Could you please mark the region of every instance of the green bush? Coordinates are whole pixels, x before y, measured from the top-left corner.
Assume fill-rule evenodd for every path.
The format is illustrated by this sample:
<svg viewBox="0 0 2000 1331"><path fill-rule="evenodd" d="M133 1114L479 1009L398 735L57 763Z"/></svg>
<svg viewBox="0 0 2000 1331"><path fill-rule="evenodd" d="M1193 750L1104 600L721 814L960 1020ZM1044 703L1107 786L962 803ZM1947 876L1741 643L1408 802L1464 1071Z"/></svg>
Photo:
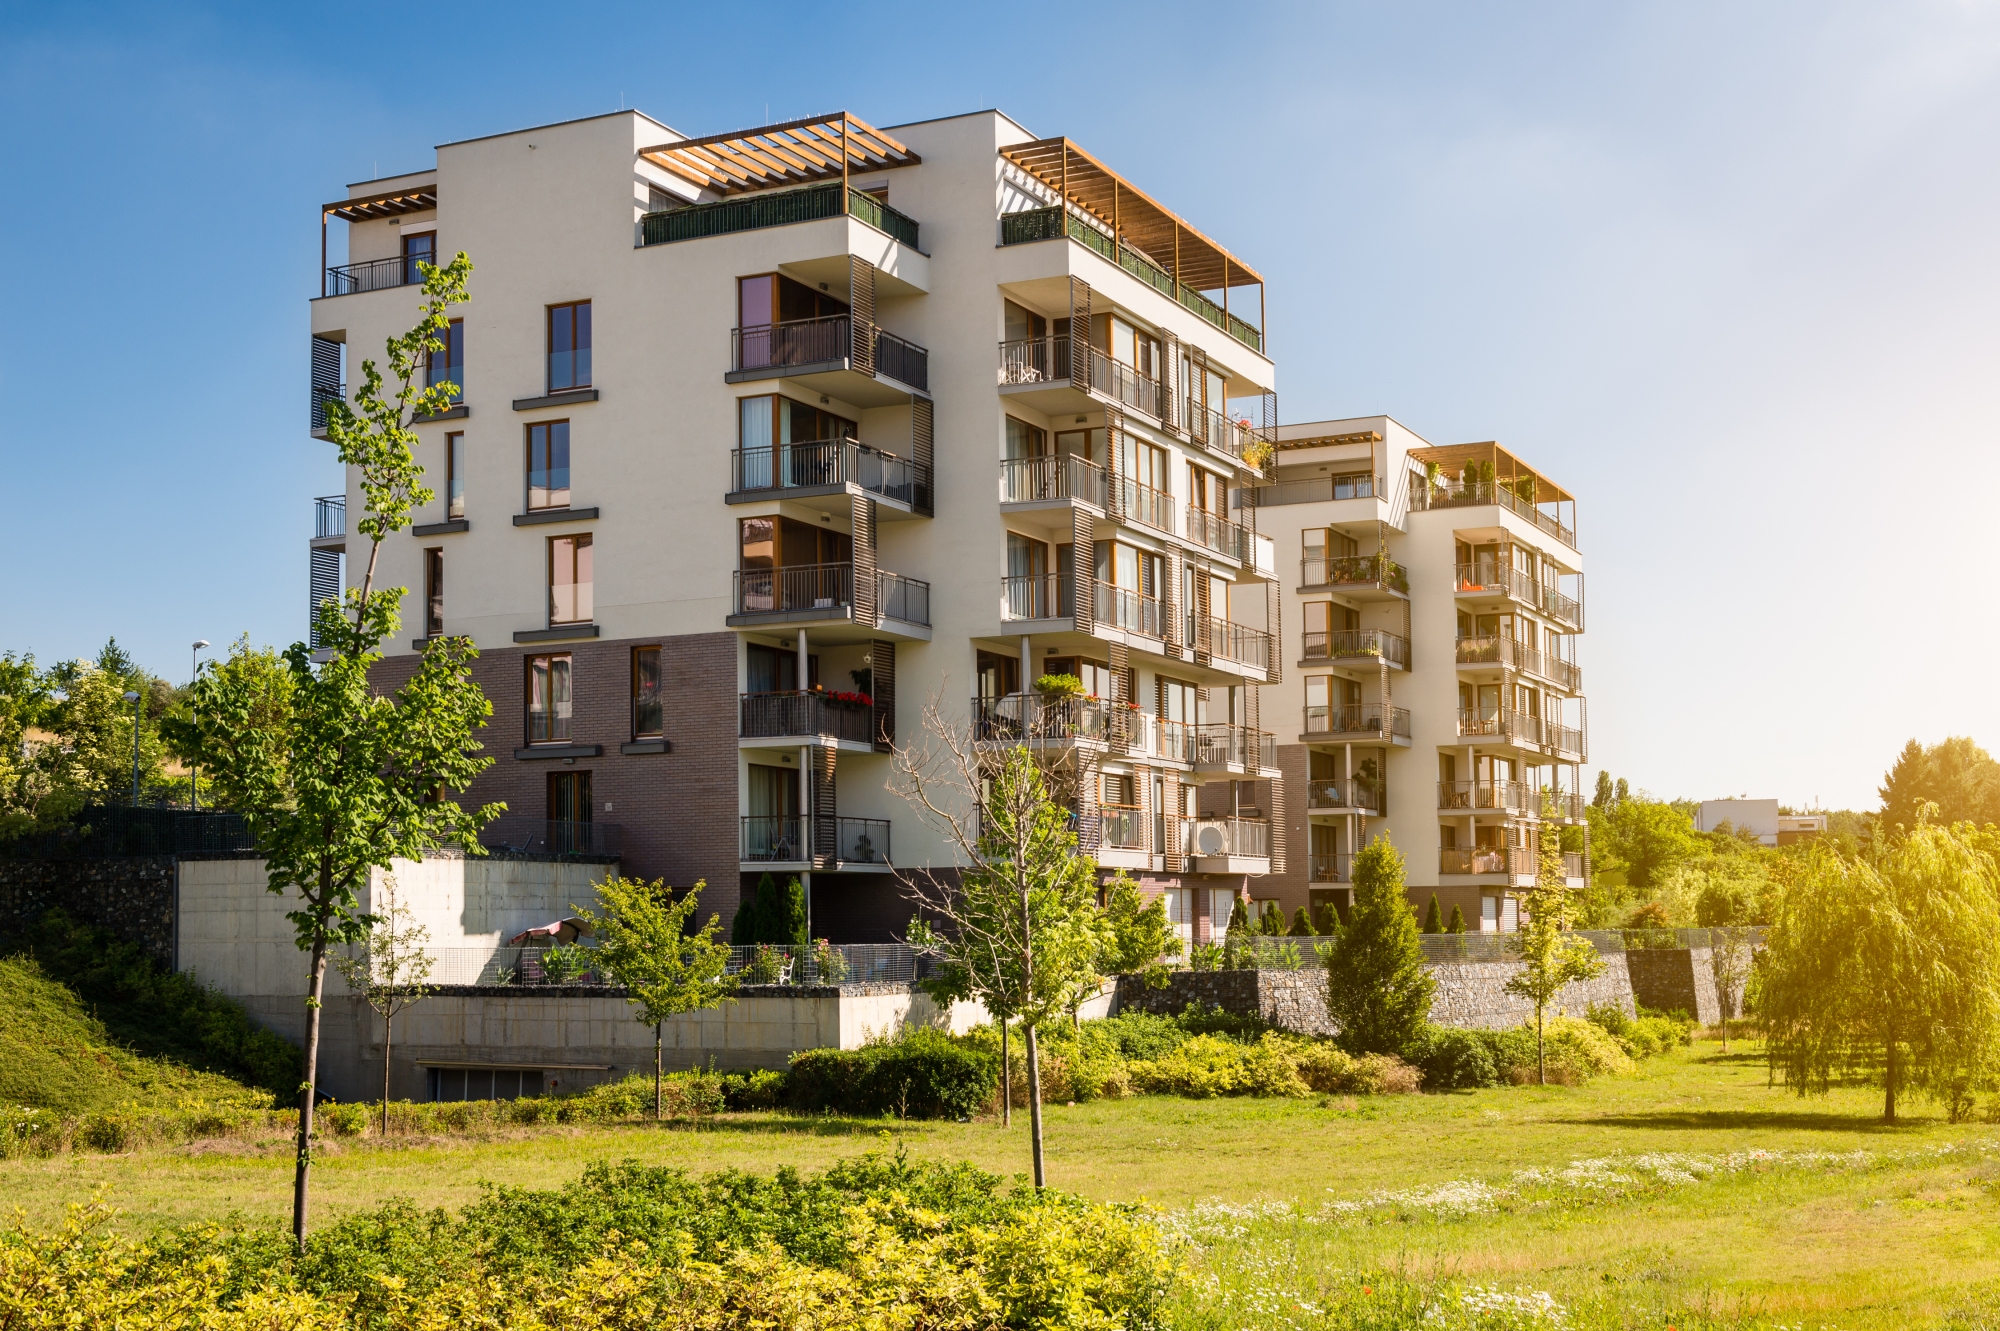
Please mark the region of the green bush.
<svg viewBox="0 0 2000 1331"><path fill-rule="evenodd" d="M739 1074L726 1074L720 1079L726 1109L734 1111L776 1109L784 1104L787 1092L787 1076L785 1072L761 1069Z"/></svg>
<svg viewBox="0 0 2000 1331"><path fill-rule="evenodd" d="M1578 1086L1593 1076L1627 1074L1633 1070L1632 1060L1612 1035L1590 1021L1564 1015L1546 1019L1544 1037L1549 1083ZM1515 1084L1530 1084L1537 1081L1536 1034L1531 1024L1509 1030L1476 1032L1486 1044L1500 1077Z"/></svg>
<svg viewBox="0 0 2000 1331"><path fill-rule="evenodd" d="M1498 1084L1499 1075L1487 1043L1477 1032L1433 1025L1429 1027L1415 1049L1413 1062L1423 1072L1425 1090L1438 1091L1487 1088Z"/></svg>
<svg viewBox="0 0 2000 1331"><path fill-rule="evenodd" d="M1000 1080L997 1058L932 1029L919 1029L894 1042L872 1044L856 1050L816 1049L794 1054L786 1084L786 1105L801 1112L864 1115L894 1114L903 1118L956 1118L969 1116L991 1102Z"/></svg>
<svg viewBox="0 0 2000 1331"><path fill-rule="evenodd" d="M1628 1015L1616 1004L1594 1004L1587 1010L1587 1019L1617 1042L1625 1054L1635 1059L1652 1057L1671 1049L1690 1044L1698 1023L1681 1011L1663 1012L1641 1008L1637 1017Z"/></svg>

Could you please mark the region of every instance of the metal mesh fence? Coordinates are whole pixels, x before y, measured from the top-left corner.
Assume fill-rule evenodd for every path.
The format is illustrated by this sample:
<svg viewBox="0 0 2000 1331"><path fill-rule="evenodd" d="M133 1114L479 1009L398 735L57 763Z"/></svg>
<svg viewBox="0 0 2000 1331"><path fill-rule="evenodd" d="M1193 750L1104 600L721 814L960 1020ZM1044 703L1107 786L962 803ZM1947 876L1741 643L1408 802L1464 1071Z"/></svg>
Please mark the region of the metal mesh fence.
<svg viewBox="0 0 2000 1331"><path fill-rule="evenodd" d="M769 945L731 948L727 971L742 984L832 985L871 982L912 982L930 975L930 961L903 944L842 944L822 946ZM610 986L613 982L596 963L595 949L587 945L570 946L437 948L428 951L432 966L427 982L432 985L520 987L577 986Z"/></svg>

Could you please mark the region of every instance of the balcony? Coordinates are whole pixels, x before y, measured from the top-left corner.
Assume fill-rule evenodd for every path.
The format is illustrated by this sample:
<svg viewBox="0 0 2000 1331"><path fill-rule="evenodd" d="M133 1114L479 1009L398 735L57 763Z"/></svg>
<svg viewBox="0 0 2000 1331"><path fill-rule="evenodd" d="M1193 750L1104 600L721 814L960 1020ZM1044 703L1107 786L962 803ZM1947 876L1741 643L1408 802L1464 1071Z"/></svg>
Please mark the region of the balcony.
<svg viewBox="0 0 2000 1331"><path fill-rule="evenodd" d="M1493 560L1484 560L1473 563L1455 565L1455 594L1467 597L1503 597L1538 610L1577 631L1583 628L1583 617L1580 603L1546 583L1538 582L1527 573Z"/></svg>
<svg viewBox="0 0 2000 1331"><path fill-rule="evenodd" d="M1232 662L1268 674L1275 659L1273 637L1265 631L1228 620L1192 615L1188 617L1190 644L1198 654L1206 654L1211 660Z"/></svg>
<svg viewBox="0 0 2000 1331"><path fill-rule="evenodd" d="M857 620L854 592L854 566L849 562L735 571L731 627L833 620ZM928 638L930 584L885 571L877 571L875 626L892 628L895 621L924 631L914 636Z"/></svg>
<svg viewBox="0 0 2000 1331"><path fill-rule="evenodd" d="M1255 470L1262 470L1269 465L1275 453L1270 432L1254 426L1245 418L1233 418L1207 407L1192 399L1184 399L1181 404L1182 422L1191 440Z"/></svg>
<svg viewBox="0 0 2000 1331"><path fill-rule="evenodd" d="M1456 640L1456 661L1462 666L1490 665L1510 668L1539 677L1565 693L1579 693L1581 689L1581 669L1574 664L1503 635L1486 635L1475 637L1461 637Z"/></svg>
<svg viewBox="0 0 2000 1331"><path fill-rule="evenodd" d="M488 822L479 830L479 843L492 852L519 857L534 856L616 859L620 853L622 826L615 824L537 819L504 814Z"/></svg>
<svg viewBox="0 0 2000 1331"><path fill-rule="evenodd" d="M1361 778L1312 780L1307 783L1307 808L1309 813L1341 813L1358 812L1379 817L1384 811L1384 786L1381 781Z"/></svg>
<svg viewBox="0 0 2000 1331"><path fill-rule="evenodd" d="M931 510L931 468L846 438L781 445L775 448L735 449L731 451L732 489L726 501L740 503L776 497L799 500L866 494L902 510L922 513Z"/></svg>
<svg viewBox="0 0 2000 1331"><path fill-rule="evenodd" d="M1064 205L1003 214L1000 219L1000 244L1006 246L1069 237L1128 272L1170 300L1174 300L1261 354L1261 334L1256 327L1228 312L1201 293L1175 281L1173 276L1130 247Z"/></svg>
<svg viewBox="0 0 2000 1331"><path fill-rule="evenodd" d="M928 393L928 351L873 324L844 314L731 329L731 367L725 378L730 384L787 377L818 391L861 406L894 405L908 401L910 391Z"/></svg>
<svg viewBox="0 0 2000 1331"><path fill-rule="evenodd" d="M1311 883L1332 883L1345 884L1351 881L1349 869L1350 856L1346 854L1314 853L1310 857L1309 879Z"/></svg>
<svg viewBox="0 0 2000 1331"><path fill-rule="evenodd" d="M1543 819L1566 824L1580 825L1587 822L1586 802L1582 794L1552 789L1545 789L1539 792L1540 815Z"/></svg>
<svg viewBox="0 0 2000 1331"><path fill-rule="evenodd" d="M1350 737L1409 741L1411 734L1409 709L1394 707L1385 710L1380 704L1338 705L1308 705L1304 709L1304 733L1316 740Z"/></svg>
<svg viewBox="0 0 2000 1331"><path fill-rule="evenodd" d="M1094 818L1086 817L1080 830L1080 849L1082 836L1088 833L1094 821L1096 836L1094 850L1120 850L1145 852L1147 848L1145 834L1146 820L1144 811L1138 807L1100 804L1094 807Z"/></svg>
<svg viewBox="0 0 2000 1331"><path fill-rule="evenodd" d="M838 183L827 183L799 189L734 197L644 215L641 219L641 247L657 245L818 220L845 215L854 217L913 249L919 249L919 223L869 195ZM841 197L844 187L847 198L843 209Z"/></svg>
<svg viewBox="0 0 2000 1331"><path fill-rule="evenodd" d="M1037 747L1044 744L1106 743L1130 725L1130 709L1105 699L1072 695L1016 694L995 697L977 697L970 702L974 742Z"/></svg>
<svg viewBox="0 0 2000 1331"><path fill-rule="evenodd" d="M1373 499L1386 493L1384 479L1361 473L1283 482L1257 487L1248 491L1249 502L1257 508L1308 503L1335 502L1351 499Z"/></svg>
<svg viewBox="0 0 2000 1331"><path fill-rule="evenodd" d="M1168 401L1161 384L1088 344L1081 344L1081 365L1071 364L1079 358L1070 336L1050 336L999 342L1000 384L1013 396L1021 397L1028 405L1051 414L1100 410L1107 401L1165 420Z"/></svg>
<svg viewBox="0 0 2000 1331"><path fill-rule="evenodd" d="M316 498L314 502L315 525L314 540L319 541L345 537L345 495L335 495Z"/></svg>
<svg viewBox="0 0 2000 1331"><path fill-rule="evenodd" d="M1068 576L1057 574L1037 574L1002 577L1003 618L1008 621L1043 620L1069 617L1074 614L1072 599L1072 581Z"/></svg>
<svg viewBox="0 0 2000 1331"><path fill-rule="evenodd" d="M1048 505L1075 500L1090 504L1101 510L1108 510L1108 478L1104 470L1075 454L1002 460L1000 467L1000 504L1005 505L1027 504Z"/></svg>
<svg viewBox="0 0 2000 1331"><path fill-rule="evenodd" d="M1483 848L1441 848L1439 852L1439 873L1453 875L1505 876L1511 885L1528 885L1538 880L1540 869L1536 852L1528 847ZM1581 880L1584 876L1583 855L1565 852L1560 855L1564 877L1570 880Z"/></svg>
<svg viewBox="0 0 2000 1331"><path fill-rule="evenodd" d="M434 262L434 254L424 253L359 262L326 268L322 296L331 297L412 285L421 285L423 278L418 266L420 262Z"/></svg>
<svg viewBox="0 0 2000 1331"><path fill-rule="evenodd" d="M1122 504L1123 515L1127 520L1148 526L1170 535L1175 534L1172 495L1121 475L1115 479Z"/></svg>
<svg viewBox="0 0 2000 1331"><path fill-rule="evenodd" d="M1383 554L1305 558L1301 560L1300 591L1332 590L1357 600L1379 600L1408 596L1408 577L1402 566Z"/></svg>
<svg viewBox="0 0 2000 1331"><path fill-rule="evenodd" d="M1377 629L1303 633L1303 658L1308 663L1340 661L1384 662L1399 669L1408 669L1410 644L1406 638Z"/></svg>
<svg viewBox="0 0 2000 1331"><path fill-rule="evenodd" d="M1168 819L1170 836L1178 830L1183 854L1190 858L1193 872L1268 873L1271 839L1270 825L1266 821L1220 816L1199 816L1194 818Z"/></svg>
<svg viewBox="0 0 2000 1331"><path fill-rule="evenodd" d="M310 389L310 431L316 435L323 435L327 428L328 404L335 402L344 402L346 398L346 383L331 384L315 385Z"/></svg>
<svg viewBox="0 0 2000 1331"><path fill-rule="evenodd" d="M1186 511L1188 541L1245 564L1253 563L1252 538L1248 528L1211 511L1189 505Z"/></svg>
<svg viewBox="0 0 2000 1331"><path fill-rule="evenodd" d="M1194 727L1194 762L1197 771L1250 775L1277 770L1276 748L1277 743L1275 734L1227 724L1205 724Z"/></svg>
<svg viewBox="0 0 2000 1331"><path fill-rule="evenodd" d="M1198 727L1190 723L1151 716L1145 718L1147 725L1147 740L1145 751L1151 755L1179 765L1192 767L1197 760L1198 746L1197 733Z"/></svg>
<svg viewBox="0 0 2000 1331"><path fill-rule="evenodd" d="M741 817L740 862L745 865L787 865L819 869L848 869L889 868L891 822L879 819L752 815Z"/></svg>
<svg viewBox="0 0 2000 1331"><path fill-rule="evenodd" d="M1476 709L1460 709L1458 716L1458 734L1462 737L1482 737L1509 744L1546 751L1565 761L1581 761L1586 754L1583 731L1510 709L1485 707Z"/></svg>
<svg viewBox="0 0 2000 1331"><path fill-rule="evenodd" d="M1541 511L1532 496L1536 493L1534 485L1521 486L1505 481L1450 481L1440 478L1411 486L1411 506L1414 512L1480 506L1499 506L1524 519L1574 550L1577 546L1574 530L1551 515Z"/></svg>
<svg viewBox="0 0 2000 1331"><path fill-rule="evenodd" d="M1163 637L1162 601L1096 579L1094 586L1093 618L1101 625L1158 639Z"/></svg>
<svg viewBox="0 0 2000 1331"><path fill-rule="evenodd" d="M875 711L872 707L842 702L816 690L740 694L740 738L744 740L782 740L816 744L851 745L872 750L876 739Z"/></svg>
<svg viewBox="0 0 2000 1331"><path fill-rule="evenodd" d="M1519 781L1447 781L1438 783L1438 809L1443 812L1467 813L1492 812L1515 816L1531 816L1540 809L1539 797L1532 788Z"/></svg>

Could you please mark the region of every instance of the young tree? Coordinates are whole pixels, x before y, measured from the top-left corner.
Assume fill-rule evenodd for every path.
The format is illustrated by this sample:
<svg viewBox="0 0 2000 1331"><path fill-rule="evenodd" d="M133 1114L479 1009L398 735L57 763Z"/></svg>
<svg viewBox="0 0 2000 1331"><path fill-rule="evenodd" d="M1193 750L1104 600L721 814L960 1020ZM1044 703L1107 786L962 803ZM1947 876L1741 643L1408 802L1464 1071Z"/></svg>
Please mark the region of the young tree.
<svg viewBox="0 0 2000 1331"><path fill-rule="evenodd" d="M787 878L774 900L774 909L770 918L771 936L763 941L802 947L809 945L807 910L804 888L800 877L794 875Z"/></svg>
<svg viewBox="0 0 2000 1331"><path fill-rule="evenodd" d="M1137 885L1121 869L1108 884L1104 914L1108 929L1095 969L1102 975L1142 974L1150 987L1160 988L1168 984L1166 960L1180 956L1183 948L1167 917L1165 896L1156 896L1149 902L1142 896Z"/></svg>
<svg viewBox="0 0 2000 1331"><path fill-rule="evenodd" d="M1452 934L1464 934L1467 929L1467 924L1460 905L1455 902L1445 931Z"/></svg>
<svg viewBox="0 0 2000 1331"><path fill-rule="evenodd" d="M283 657L271 647L252 648L247 633L238 637L225 659L204 664L203 675L217 680L215 688L245 701L251 723L241 735L203 732L202 741L217 749L235 751L241 739L269 733L281 733L290 726L294 679ZM184 762L204 762L199 753L188 751L184 746L193 733L185 716L177 716L162 727L169 751ZM273 774L272 786L283 792L280 803L290 802L289 778L281 769ZM210 779L205 770L202 782L206 801ZM270 757L282 766L285 755L277 752Z"/></svg>
<svg viewBox="0 0 2000 1331"><path fill-rule="evenodd" d="M1941 828L1923 820L1889 845L1875 862L1844 859L1821 846L1787 869L1752 984L1756 1006L1767 1032L1767 1057L1797 1093L1824 1092L1835 1078L1867 1078L1884 1087L1884 1121L1895 1123L1900 1096L1908 1090L1942 1100L1955 1119L1968 1107L1971 1088L1991 1075L2000 1046L2000 962L1993 945L2000 932L2000 873L1970 827Z"/></svg>
<svg viewBox="0 0 2000 1331"><path fill-rule="evenodd" d="M1613 801L1613 784L1608 772L1601 769L1597 775L1592 803L1593 807L1604 808Z"/></svg>
<svg viewBox="0 0 2000 1331"><path fill-rule="evenodd" d="M1547 1085L1544 1035L1546 1008L1568 984L1593 978L1604 971L1605 965L1590 942L1570 932L1573 908L1557 838L1542 836L1536 885L1527 893L1525 916L1509 947L1522 959L1523 968L1505 985L1506 990L1534 1003L1539 1083Z"/></svg>
<svg viewBox="0 0 2000 1331"><path fill-rule="evenodd" d="M294 1240L302 1246L306 1237L323 986L329 948L363 940L374 921L357 910L357 893L371 873L451 843L479 855L478 830L505 806L466 811L448 793L465 789L492 760L478 757L475 735L492 709L469 672L476 651L467 638L434 639L406 684L385 696L369 675L398 626L402 587L375 588L380 547L433 497L413 454L413 417L446 410L455 385L418 386L429 352L443 350L449 307L463 301L470 263L463 253L444 268L421 264L425 315L409 333L386 341L394 392L372 359L364 362L355 407L337 399L326 403L328 435L359 482L363 510L354 533L371 544L360 585L320 607L316 625L327 659L316 665L307 643L294 643L283 655L292 683L289 715L278 729L267 725L268 691L243 687L225 673L204 674L193 688L199 721L168 719L178 748L197 757L223 799L244 817L263 857L270 891L298 893L299 909L289 913L300 949L311 954L294 1184Z"/></svg>
<svg viewBox="0 0 2000 1331"><path fill-rule="evenodd" d="M1239 895L1233 899L1234 903L1225 930L1226 936L1237 937L1246 937L1250 932L1250 924L1247 906L1247 899Z"/></svg>
<svg viewBox="0 0 2000 1331"><path fill-rule="evenodd" d="M1430 897L1424 916L1422 932L1426 934L1436 934L1444 931L1440 906L1437 896L1434 891Z"/></svg>
<svg viewBox="0 0 2000 1331"><path fill-rule="evenodd" d="M1736 927L1719 927L1710 930L1711 971L1716 989L1721 1019L1721 1052L1728 1054L1729 1020L1738 1014L1754 958L1752 937L1747 930Z"/></svg>
<svg viewBox="0 0 2000 1331"><path fill-rule="evenodd" d="M663 1118L663 1028L664 1020L733 1000L736 980L726 974L730 945L717 941L720 917L714 914L698 932L690 929L705 880L677 899L660 879L651 883L615 876L599 884L596 892L605 915L601 918L584 908L572 907L600 941L590 951L591 960L625 990L638 1022L655 1027L655 1119Z"/></svg>
<svg viewBox="0 0 2000 1331"><path fill-rule="evenodd" d="M1339 1043L1350 1052L1406 1054L1416 1045L1427 1022L1436 982L1424 965L1415 915L1406 898L1404 861L1385 835L1380 835L1352 860L1353 901L1346 927L1338 932L1327 951L1329 1016L1339 1025Z"/></svg>
<svg viewBox="0 0 2000 1331"><path fill-rule="evenodd" d="M1297 937L1308 937L1317 936L1318 932L1312 924L1308 910L1304 907L1299 907L1295 913L1290 930L1290 936Z"/></svg>
<svg viewBox="0 0 2000 1331"><path fill-rule="evenodd" d="M1092 977L1113 936L1111 924L1096 904L1096 861L1080 850L1070 810L1053 798L1043 763L1026 743L1005 749L977 744L964 723L947 720L934 696L924 709L922 737L915 746L897 749L894 760L903 795L924 821L942 833L958 860L955 878L925 873L908 881L918 912L908 930L910 946L942 962L941 976L925 986L943 1003L959 998L977 998L1000 1023L1019 1018L1026 1041L1033 1177L1038 1190L1046 1185L1037 1031L1065 1012L1075 993Z"/></svg>
<svg viewBox="0 0 2000 1331"><path fill-rule="evenodd" d="M396 897L396 876L386 873L382 878L386 908L372 918L361 956L336 957L333 962L347 984L384 1018L385 1028L381 1131L388 1136L393 1017L429 994L433 959L423 950L430 937L427 930Z"/></svg>

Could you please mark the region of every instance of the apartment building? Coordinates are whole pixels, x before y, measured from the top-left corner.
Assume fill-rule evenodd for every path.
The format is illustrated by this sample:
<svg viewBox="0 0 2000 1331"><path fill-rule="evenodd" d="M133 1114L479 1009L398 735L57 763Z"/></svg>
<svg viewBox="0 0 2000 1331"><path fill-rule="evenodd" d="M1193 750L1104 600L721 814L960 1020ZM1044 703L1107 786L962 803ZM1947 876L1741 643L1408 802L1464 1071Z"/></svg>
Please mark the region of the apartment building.
<svg viewBox="0 0 2000 1331"><path fill-rule="evenodd" d="M1277 546L1245 495L1274 476L1275 371L1262 337L1262 276L1078 145L987 112L879 129L848 113L703 138L624 112L440 146L434 169L360 183L323 209L323 232L345 227L347 250L312 303L313 422L419 308L417 261L467 251L476 269L431 378L460 386L452 408L415 426L435 501L382 549L378 578L406 587L407 638L391 645L384 676L407 675L431 638L470 637L494 712L484 742L495 762L468 797L506 802L532 845L616 848L628 873L708 886L704 901L728 919L765 871L807 878L815 933L841 941L884 941L910 919L899 877L951 865L950 850L895 794L891 752L934 698L974 745L1034 744L1061 774L1085 846L1169 897L1171 916L1191 940L1292 862L1271 802L1284 790L1266 696L1282 674ZM311 552L314 602L341 586L349 493L320 500ZM1075 676L1081 695L1036 690L1048 675Z"/></svg>
<svg viewBox="0 0 2000 1331"><path fill-rule="evenodd" d="M1575 533L1574 497L1495 442L1434 447L1389 417L1381 416L1282 426L1273 481L1250 492L1259 530L1274 540L1281 579L1285 679L1264 695L1263 718L1279 736L1278 765L1285 779L1282 818L1297 853L1252 889L1286 908L1345 909L1351 900L1350 858L1382 833L1405 857L1412 905L1423 907L1434 891L1446 916L1456 904L1471 928L1506 932L1518 926L1518 896L1536 878L1538 849L1548 837L1563 840L1565 873L1574 888L1585 885L1587 828L1580 782L1587 726L1576 642L1584 627L1583 567Z"/></svg>

